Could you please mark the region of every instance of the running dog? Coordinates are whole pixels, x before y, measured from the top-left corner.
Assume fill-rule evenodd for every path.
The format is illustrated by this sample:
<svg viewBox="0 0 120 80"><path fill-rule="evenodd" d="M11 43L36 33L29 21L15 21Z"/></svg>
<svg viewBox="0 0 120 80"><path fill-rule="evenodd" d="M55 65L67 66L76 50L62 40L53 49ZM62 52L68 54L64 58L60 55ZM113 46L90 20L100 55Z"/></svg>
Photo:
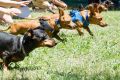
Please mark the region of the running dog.
<svg viewBox="0 0 120 80"><path fill-rule="evenodd" d="M82 28L86 29L89 33L89 34L93 36L93 34L89 28L89 24L95 24L100 26L103 27L107 26L107 25L103 19L103 17L99 14L101 13L96 12L91 8L93 7L89 7L89 10L83 10L79 12L78 10L72 10L71 9L70 14L66 14L63 9L60 8L59 10L59 14L53 14L53 17L52 15L50 16L44 16L43 18L47 20L51 19L51 18L53 19L54 17L54 21L52 22L51 23L51 24L56 26L57 27L57 31L55 27L52 27L52 30L49 31L55 31L57 35L57 33L58 33L60 29L77 29L78 32L81 36L83 33L82 31L81 33L81 28ZM43 21L45 22L43 23L48 25L46 21ZM49 27L51 26L50 24Z"/></svg>
<svg viewBox="0 0 120 80"><path fill-rule="evenodd" d="M14 62L22 61L26 56L28 56L31 51L38 47L44 46L48 46L53 47L55 45L55 41L48 36L45 31L39 28L33 30L32 29L28 30L23 36L18 36L14 35L4 32L0 32L0 56L3 61L2 63L3 67L4 70L8 70L8 67L9 63Z"/></svg>
<svg viewBox="0 0 120 80"><path fill-rule="evenodd" d="M92 8L95 12L99 12L100 13L104 11L107 11L108 9L109 8L115 4L113 2L109 0L105 0L104 2L100 3L94 3L90 4L86 7L89 11L89 8L93 7Z"/></svg>

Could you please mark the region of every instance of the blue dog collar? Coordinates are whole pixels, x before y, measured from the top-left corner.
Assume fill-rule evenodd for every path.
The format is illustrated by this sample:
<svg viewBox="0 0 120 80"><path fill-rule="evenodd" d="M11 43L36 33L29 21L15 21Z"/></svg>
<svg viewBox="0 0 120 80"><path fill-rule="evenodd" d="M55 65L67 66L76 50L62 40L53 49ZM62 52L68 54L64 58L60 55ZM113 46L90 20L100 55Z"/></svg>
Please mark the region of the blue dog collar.
<svg viewBox="0 0 120 80"><path fill-rule="evenodd" d="M86 10L86 19L84 19L84 18L80 13L78 10L72 10L71 12L70 10L70 15L72 19L73 22L79 21L83 23L83 27L87 27L89 24L89 18L88 20L89 16L88 18L88 12Z"/></svg>

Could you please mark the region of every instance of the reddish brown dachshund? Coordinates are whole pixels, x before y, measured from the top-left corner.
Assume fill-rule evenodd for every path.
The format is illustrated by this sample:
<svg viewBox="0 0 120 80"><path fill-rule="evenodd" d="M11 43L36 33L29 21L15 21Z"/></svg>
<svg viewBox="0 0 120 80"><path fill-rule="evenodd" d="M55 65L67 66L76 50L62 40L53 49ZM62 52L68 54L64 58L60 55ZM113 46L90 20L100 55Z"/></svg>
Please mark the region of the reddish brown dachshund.
<svg viewBox="0 0 120 80"><path fill-rule="evenodd" d="M81 28L82 28L86 29L89 33L89 34L93 36L93 34L90 30L89 28L89 24L94 24L98 25L102 27L107 26L107 25L103 19L103 18L100 14L100 13L93 10L92 7L89 7L89 10L82 10L80 13L78 10L74 10L70 11L70 15L64 12L64 10L60 8L59 10L59 14L54 14L50 16L45 16L41 18L44 18L46 20L54 19L53 22L50 22L54 25L56 25L55 22L55 20L59 19L59 23L61 27L62 28L57 28L59 29L63 28L64 29L77 29L77 30L81 36L83 33L82 31L81 33Z"/></svg>
<svg viewBox="0 0 120 80"><path fill-rule="evenodd" d="M105 0L104 2L100 4L101 3L93 3L88 5L87 7L88 11L90 7L91 8L92 6L92 8L95 12L99 12L100 13L104 11L107 11L109 8L110 7L114 5L114 3L113 2L109 0Z"/></svg>

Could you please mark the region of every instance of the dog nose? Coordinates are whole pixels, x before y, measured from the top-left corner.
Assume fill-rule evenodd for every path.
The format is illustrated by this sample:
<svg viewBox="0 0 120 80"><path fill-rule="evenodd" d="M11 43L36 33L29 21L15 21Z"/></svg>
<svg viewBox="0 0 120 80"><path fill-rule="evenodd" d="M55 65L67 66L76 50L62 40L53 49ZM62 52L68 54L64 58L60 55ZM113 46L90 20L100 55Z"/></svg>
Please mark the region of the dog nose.
<svg viewBox="0 0 120 80"><path fill-rule="evenodd" d="M102 25L100 26L105 27L109 24L105 23Z"/></svg>
<svg viewBox="0 0 120 80"><path fill-rule="evenodd" d="M99 19L101 22L102 18L102 17L100 17Z"/></svg>
<svg viewBox="0 0 120 80"><path fill-rule="evenodd" d="M105 25L106 26L108 26L107 22Z"/></svg>

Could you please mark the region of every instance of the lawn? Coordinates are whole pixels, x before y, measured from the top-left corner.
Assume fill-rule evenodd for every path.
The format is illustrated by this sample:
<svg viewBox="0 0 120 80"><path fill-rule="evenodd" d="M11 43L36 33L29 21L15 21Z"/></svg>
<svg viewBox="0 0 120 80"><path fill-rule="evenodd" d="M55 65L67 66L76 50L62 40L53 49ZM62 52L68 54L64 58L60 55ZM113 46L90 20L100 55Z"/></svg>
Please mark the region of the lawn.
<svg viewBox="0 0 120 80"><path fill-rule="evenodd" d="M65 38L67 41L63 43L58 41L57 40L58 44L55 47L51 48L44 47L37 48L30 53L30 55L20 62L17 62L16 68L14 63L11 63L11 68L9 72L5 73L1 70L0 71L0 80L119 80L120 78L120 11L110 11L106 12L103 12L102 14L105 20L108 24L108 26L103 28L96 25L90 25L90 28L94 34L94 37L91 37L84 29L83 32L85 33L84 36L79 36L76 30L61 30L60 34L60 37ZM36 13L32 13L32 17L34 18L39 16L43 13L34 12ZM48 13L44 13L44 15L48 15ZM1 28L7 28L2 26L1 26ZM15 20L17 21L21 20L20 18L19 20Z"/></svg>

